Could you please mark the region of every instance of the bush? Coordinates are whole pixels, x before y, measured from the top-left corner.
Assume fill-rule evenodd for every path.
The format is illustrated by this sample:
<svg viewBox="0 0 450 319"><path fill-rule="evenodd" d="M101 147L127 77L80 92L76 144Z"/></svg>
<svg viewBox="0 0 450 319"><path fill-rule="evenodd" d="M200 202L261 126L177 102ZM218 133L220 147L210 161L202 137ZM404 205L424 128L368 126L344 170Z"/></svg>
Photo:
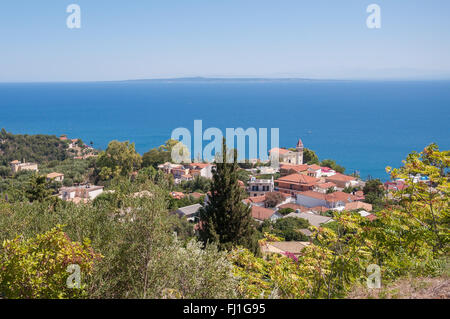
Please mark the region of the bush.
<svg viewBox="0 0 450 319"><path fill-rule="evenodd" d="M94 253L88 240L84 240L83 244L71 241L63 231L61 226L58 226L42 235L38 235L34 238L26 239L18 237L4 242L0 251L0 292L7 298L78 298L86 296L86 285L82 284L79 288L69 288L66 283L70 273L66 271L68 266L72 264L78 265L83 276L90 275L95 262L100 258L99 254Z"/></svg>

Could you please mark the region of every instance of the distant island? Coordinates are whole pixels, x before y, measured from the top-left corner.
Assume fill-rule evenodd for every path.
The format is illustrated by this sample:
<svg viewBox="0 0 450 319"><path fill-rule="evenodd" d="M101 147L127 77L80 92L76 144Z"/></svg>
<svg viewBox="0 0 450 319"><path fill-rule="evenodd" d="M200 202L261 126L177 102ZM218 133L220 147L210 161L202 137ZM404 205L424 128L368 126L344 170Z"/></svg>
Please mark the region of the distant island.
<svg viewBox="0 0 450 319"><path fill-rule="evenodd" d="M260 82L258 83L265 82L304 82L315 81L313 82L322 81L349 81L347 80L323 79L299 78L281 78L247 77L249 78L241 77L235 77L231 78L221 77L202 77L188 77L151 79L132 79L128 80L112 81L115 82L216 82L244 82L249 83Z"/></svg>

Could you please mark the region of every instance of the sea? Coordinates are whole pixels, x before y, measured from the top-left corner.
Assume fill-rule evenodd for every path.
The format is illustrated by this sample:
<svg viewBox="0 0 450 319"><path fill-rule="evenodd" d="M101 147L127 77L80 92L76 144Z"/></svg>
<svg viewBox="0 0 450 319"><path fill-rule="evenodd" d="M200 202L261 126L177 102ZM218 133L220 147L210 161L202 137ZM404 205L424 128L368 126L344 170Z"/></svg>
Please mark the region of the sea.
<svg viewBox="0 0 450 319"><path fill-rule="evenodd" d="M430 143L437 143L441 150L448 150L450 145L449 125L450 113L450 81L325 81L303 80L181 80L66 83L0 83L0 127L15 134L49 134L59 136L64 133L70 138L80 138L86 143L92 142L95 148L105 149L109 141L114 140L134 142L138 152L142 154L152 148L160 145L170 138L173 130L180 127L194 131L194 120L202 120L203 130L215 127L225 132L225 128L270 128L279 128L280 147L294 147L300 137L305 147L314 150L320 159L332 159L346 168L346 173L358 172L362 178L379 178L385 181L389 178L385 171L386 166L399 167L410 152L423 150Z"/></svg>

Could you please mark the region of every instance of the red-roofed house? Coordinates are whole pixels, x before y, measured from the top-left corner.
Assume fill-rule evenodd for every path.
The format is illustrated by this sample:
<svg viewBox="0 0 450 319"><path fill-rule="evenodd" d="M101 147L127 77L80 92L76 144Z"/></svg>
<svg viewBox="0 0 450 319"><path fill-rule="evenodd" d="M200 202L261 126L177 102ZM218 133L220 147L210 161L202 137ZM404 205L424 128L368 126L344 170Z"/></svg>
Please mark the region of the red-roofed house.
<svg viewBox="0 0 450 319"><path fill-rule="evenodd" d="M270 209L258 206L252 206L252 212L251 210L252 216L253 218L259 222L263 222L263 221L268 219L273 220L284 217L282 215Z"/></svg>
<svg viewBox="0 0 450 319"><path fill-rule="evenodd" d="M352 176L345 175L340 173L336 173L335 175L326 177L326 182L331 182L335 184L339 188L344 188L356 185L356 178Z"/></svg>
<svg viewBox="0 0 450 319"><path fill-rule="evenodd" d="M330 188L334 190L336 190L336 184L329 182L325 182L327 183L319 183L315 185L314 191L316 191L322 193L326 193Z"/></svg>
<svg viewBox="0 0 450 319"><path fill-rule="evenodd" d="M330 194L326 194L312 191L306 191L297 194L297 204L310 208L319 206L323 206L332 209L344 208L346 204L354 201L357 199L354 195L342 192L335 192Z"/></svg>
<svg viewBox="0 0 450 319"><path fill-rule="evenodd" d="M310 190L314 189L315 185L321 180L307 175L299 174L292 174L287 176L282 177L275 181L277 185L276 189L283 193L289 194L293 196L299 192Z"/></svg>

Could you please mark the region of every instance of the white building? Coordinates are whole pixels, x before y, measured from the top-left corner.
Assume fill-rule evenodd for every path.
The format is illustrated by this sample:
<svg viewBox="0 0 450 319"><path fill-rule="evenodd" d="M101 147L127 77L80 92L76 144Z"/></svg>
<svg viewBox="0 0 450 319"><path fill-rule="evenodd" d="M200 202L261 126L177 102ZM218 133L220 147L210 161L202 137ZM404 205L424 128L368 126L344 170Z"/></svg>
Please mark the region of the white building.
<svg viewBox="0 0 450 319"><path fill-rule="evenodd" d="M69 201L73 200L77 198L92 200L99 196L103 191L104 186L84 185L82 186L66 187L62 187L59 192L59 196L62 200Z"/></svg>
<svg viewBox="0 0 450 319"><path fill-rule="evenodd" d="M250 196L250 197L254 197L264 195L269 192L273 192L274 190L274 182L273 177L270 179L257 179L253 177L252 177L248 183L248 185L247 189Z"/></svg>

